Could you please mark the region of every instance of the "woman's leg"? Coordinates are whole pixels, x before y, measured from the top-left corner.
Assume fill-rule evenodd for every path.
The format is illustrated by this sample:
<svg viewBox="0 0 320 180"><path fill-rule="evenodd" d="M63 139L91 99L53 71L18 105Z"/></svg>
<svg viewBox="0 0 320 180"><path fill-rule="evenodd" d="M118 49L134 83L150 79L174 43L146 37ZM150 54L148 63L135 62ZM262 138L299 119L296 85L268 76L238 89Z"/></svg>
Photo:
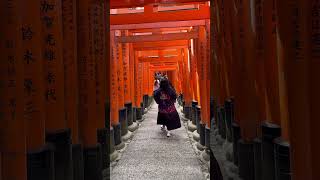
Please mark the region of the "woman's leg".
<svg viewBox="0 0 320 180"><path fill-rule="evenodd" d="M170 137L171 136L170 131L171 130L167 130L167 137Z"/></svg>

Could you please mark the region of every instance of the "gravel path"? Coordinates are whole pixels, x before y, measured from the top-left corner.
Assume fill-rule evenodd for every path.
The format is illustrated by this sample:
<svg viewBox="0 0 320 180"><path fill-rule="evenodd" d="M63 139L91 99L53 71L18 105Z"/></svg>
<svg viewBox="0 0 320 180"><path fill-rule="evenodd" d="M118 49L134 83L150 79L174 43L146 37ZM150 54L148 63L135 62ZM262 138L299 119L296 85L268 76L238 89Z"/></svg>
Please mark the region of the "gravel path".
<svg viewBox="0 0 320 180"><path fill-rule="evenodd" d="M127 146L118 162L111 169L111 180L172 180L170 179L178 180L201 180L205 179L200 167L199 161L193 149L187 134L186 130L183 126L176 130L172 131L171 137L167 138L166 133L160 130L160 126L156 125L156 121L158 109L156 103L153 103L147 114L144 115L144 120L140 125L139 129L136 132L131 142L126 145Z"/></svg>

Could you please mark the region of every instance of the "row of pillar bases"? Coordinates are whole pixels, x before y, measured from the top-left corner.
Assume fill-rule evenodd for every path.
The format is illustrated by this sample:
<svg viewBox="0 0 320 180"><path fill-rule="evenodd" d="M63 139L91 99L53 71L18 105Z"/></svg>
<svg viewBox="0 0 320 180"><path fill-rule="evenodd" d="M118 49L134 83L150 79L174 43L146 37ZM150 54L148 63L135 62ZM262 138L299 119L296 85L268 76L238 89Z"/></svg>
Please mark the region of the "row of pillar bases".
<svg viewBox="0 0 320 180"><path fill-rule="evenodd" d="M290 148L289 144L281 139L281 128L277 125L266 122L262 123L261 126L262 136L248 142L241 138L241 127L234 120L234 99L227 99L224 106L216 107L216 112L217 118L212 118L216 120L216 121L212 127L212 132L216 128L218 129L218 133L225 142L232 144L233 148L233 162L238 168L240 177L246 180L268 180L272 179L279 180L287 180L291 179L290 166ZM215 106L212 104L211 108Z"/></svg>
<svg viewBox="0 0 320 180"><path fill-rule="evenodd" d="M142 120L143 107L149 107L152 101L150 97L148 98L147 104L140 107L132 107L132 103L126 103L124 108L119 110L119 123L111 127L109 132L107 128L97 130L97 144L90 147L84 147L80 144L73 144L72 142L70 129L65 129L54 132L46 132L46 145L41 149L35 152L28 152L27 159L27 165L28 179L33 180L53 180L57 179L62 180L71 180L75 179L80 180L88 180L95 179L99 180L109 176L109 166L110 162L115 160L118 156L117 150L124 148L124 142L128 140L132 137L132 132L138 128L137 122Z"/></svg>
<svg viewBox="0 0 320 180"><path fill-rule="evenodd" d="M210 147L210 128L207 127L206 124L201 121L201 106L199 106L197 101L193 100L191 103L191 107L189 106L185 106L185 103L182 99L183 112L184 116L188 121L188 129L192 134L193 139L197 142L196 147L202 152L201 156L203 160L208 161L210 160L210 155L209 151Z"/></svg>
<svg viewBox="0 0 320 180"><path fill-rule="evenodd" d="M144 97L143 95L143 100L141 103L140 107L133 107L131 102L125 104L125 107L119 110L119 123L115 125L112 125L111 129L110 130L110 150L109 155L110 161L108 162L111 162L117 159L119 155L118 150L124 149L125 145L124 141L125 142L132 138L133 136L132 132L136 131L138 129L138 125L137 121L142 123L143 119L143 116L147 111L151 104L152 104L153 98L152 96L145 95Z"/></svg>
<svg viewBox="0 0 320 180"><path fill-rule="evenodd" d="M99 179L108 176L107 171L108 166L107 141L107 129L101 129L97 131L97 136L98 142L95 146L89 147L84 147L80 144L72 144L70 128L64 130L60 130L56 132L51 132L46 134L46 143L44 147L35 152L28 152L27 157L27 169L28 179L33 180L57 180L55 179L64 180L71 180L76 179L80 180Z"/></svg>

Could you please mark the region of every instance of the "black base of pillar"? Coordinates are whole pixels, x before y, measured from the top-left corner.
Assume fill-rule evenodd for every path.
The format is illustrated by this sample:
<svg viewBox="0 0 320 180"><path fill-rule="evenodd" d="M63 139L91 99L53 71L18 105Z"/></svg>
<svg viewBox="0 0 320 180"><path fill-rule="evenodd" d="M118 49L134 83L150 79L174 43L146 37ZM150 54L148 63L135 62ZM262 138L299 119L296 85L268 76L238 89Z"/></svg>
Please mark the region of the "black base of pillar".
<svg viewBox="0 0 320 180"><path fill-rule="evenodd" d="M28 152L27 157L27 179L30 180L55 180L54 158L54 148L52 144L48 144L37 152Z"/></svg>
<svg viewBox="0 0 320 180"><path fill-rule="evenodd" d="M205 126L205 146L208 148L210 148L210 134L211 130L210 129L208 126Z"/></svg>
<svg viewBox="0 0 320 180"><path fill-rule="evenodd" d="M136 122L137 118L136 111L136 107L133 107L133 113L132 111L133 116L132 114L133 118L133 122Z"/></svg>
<svg viewBox="0 0 320 180"><path fill-rule="evenodd" d="M72 146L73 170L73 176L74 180L84 180L84 167L83 154L83 150L81 144L73 144Z"/></svg>
<svg viewBox="0 0 320 180"><path fill-rule="evenodd" d="M55 174L55 178L61 180L73 180L72 166L72 153L71 134L71 130L69 129L61 129L61 130L54 132L50 133L52 132L46 134L46 142L51 143L53 144L55 148L54 153L54 158Z"/></svg>
<svg viewBox="0 0 320 180"><path fill-rule="evenodd" d="M127 134L128 132L128 128L127 113L127 109L125 108L123 108L119 110L119 121L121 125L121 136L123 136Z"/></svg>
<svg viewBox="0 0 320 180"><path fill-rule="evenodd" d="M145 109L143 101L142 101L140 105L141 107L141 114L144 115L145 113Z"/></svg>
<svg viewBox="0 0 320 180"><path fill-rule="evenodd" d="M200 129L201 115L201 107L197 105L196 104L195 111L195 118L197 129L197 131L200 135Z"/></svg>
<svg viewBox="0 0 320 180"><path fill-rule="evenodd" d="M209 151L210 157L210 180L223 180L223 176L221 171L220 166L212 151L211 150Z"/></svg>
<svg viewBox="0 0 320 180"><path fill-rule="evenodd" d="M238 147L237 143L240 138L241 138L240 127L237 123L234 122L232 125L232 129L233 141L233 154L234 164L237 165L238 165Z"/></svg>
<svg viewBox="0 0 320 180"><path fill-rule="evenodd" d="M256 138L254 141L254 159L255 175L255 180L261 180L262 178L262 154L261 150L262 143L260 138Z"/></svg>
<svg viewBox="0 0 320 180"><path fill-rule="evenodd" d="M136 108L136 120L141 120L142 118L143 112L142 108Z"/></svg>
<svg viewBox="0 0 320 180"><path fill-rule="evenodd" d="M197 110L196 112L196 107L198 104L198 102L194 100L193 100L191 104L190 115L191 119L189 119L193 122L192 123L196 125L197 121L196 123L196 114Z"/></svg>
<svg viewBox="0 0 320 180"><path fill-rule="evenodd" d="M85 180L102 180L102 157L101 146L102 145L98 144L94 147L86 148L84 148L84 174Z"/></svg>
<svg viewBox="0 0 320 180"><path fill-rule="evenodd" d="M108 151L108 138L107 140L108 136L107 137L108 130L105 128L101 129L98 129L97 132L97 138L98 142L101 146L102 158L102 169L106 169L109 166L110 158Z"/></svg>
<svg viewBox="0 0 320 180"><path fill-rule="evenodd" d="M185 100L183 98L182 101L183 113L185 113Z"/></svg>
<svg viewBox="0 0 320 180"><path fill-rule="evenodd" d="M291 180L290 160L290 147L289 143L285 141L280 138L278 138L274 140L274 147L275 157L274 155L275 163L275 180Z"/></svg>
<svg viewBox="0 0 320 180"><path fill-rule="evenodd" d="M239 176L245 180L254 180L254 156L253 147L253 143L248 142L244 142L241 138L238 142L238 155L239 161L238 159L239 165Z"/></svg>
<svg viewBox="0 0 320 180"><path fill-rule="evenodd" d="M202 146L205 146L205 142L206 132L205 124L200 123L200 135L199 133L200 137L200 141L199 141Z"/></svg>
<svg viewBox="0 0 320 180"><path fill-rule="evenodd" d="M231 110L232 106L231 103L232 103L230 99L229 99L225 101L225 114L226 130L226 135L228 142L232 142L232 132L231 134L232 128L232 108Z"/></svg>
<svg viewBox="0 0 320 180"><path fill-rule="evenodd" d="M121 139L121 127L120 123L116 125L113 125L114 133L114 141L115 145L117 145L121 144L122 140Z"/></svg>
<svg viewBox="0 0 320 180"><path fill-rule="evenodd" d="M188 106L184 106L184 114L187 119L191 120L191 108L193 107Z"/></svg>
<svg viewBox="0 0 320 180"><path fill-rule="evenodd" d="M263 161L262 168L262 180L266 180L275 179L275 175L274 156L274 145L273 140L278 137L281 136L281 128L277 125L269 123L265 122L267 123L263 123L261 127L262 133L262 163Z"/></svg>
<svg viewBox="0 0 320 180"><path fill-rule="evenodd" d="M223 139L226 139L226 128L225 115L225 111L223 106L219 108L218 109L218 123L219 133Z"/></svg>
<svg viewBox="0 0 320 180"><path fill-rule="evenodd" d="M133 110L132 103L130 102L128 103L126 103L125 106L127 110L127 116L128 126L129 126L133 124Z"/></svg>
<svg viewBox="0 0 320 180"><path fill-rule="evenodd" d="M115 138L114 134L114 130L112 126L110 129L110 134L109 138L110 138L109 142L111 143L107 144L109 150L109 154L111 154L115 151L114 144L115 146L114 136Z"/></svg>
<svg viewBox="0 0 320 180"><path fill-rule="evenodd" d="M211 96L210 99L210 119L213 119L214 117L214 106L215 108L214 104L215 102L214 101L214 97Z"/></svg>
<svg viewBox="0 0 320 180"><path fill-rule="evenodd" d="M146 108L148 108L149 104L148 100L149 102L149 96L147 95L143 95L143 106L144 110Z"/></svg>

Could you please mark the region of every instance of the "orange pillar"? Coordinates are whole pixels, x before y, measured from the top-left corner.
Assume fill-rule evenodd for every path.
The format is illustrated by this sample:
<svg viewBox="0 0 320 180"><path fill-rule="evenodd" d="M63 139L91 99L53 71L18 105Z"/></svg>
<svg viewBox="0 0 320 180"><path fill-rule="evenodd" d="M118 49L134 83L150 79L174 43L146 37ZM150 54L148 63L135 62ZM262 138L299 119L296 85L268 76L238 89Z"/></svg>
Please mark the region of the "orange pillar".
<svg viewBox="0 0 320 180"><path fill-rule="evenodd" d="M117 41L115 45L116 47L116 52L117 56L116 56L118 64L118 90L119 106L119 110L123 108L124 108L125 99L124 94L124 84L123 61L122 51L122 47L121 43L117 43ZM116 35L119 35L120 37L120 31L116 31Z"/></svg>
<svg viewBox="0 0 320 180"><path fill-rule="evenodd" d="M91 28L92 18L92 14L90 11L91 4L89 0L80 0L78 3L78 54L79 88L79 105L80 137L83 144L85 148L96 146L97 142L96 129L96 124L91 122L96 120L97 116L96 103L96 92L95 67L95 63L94 59L92 55L92 32Z"/></svg>
<svg viewBox="0 0 320 180"><path fill-rule="evenodd" d="M198 89L199 83L199 81L197 71L197 57L195 55L194 44L194 40L189 43L192 44L189 51L190 57L190 75L191 87L193 90L193 99L199 103L200 103L200 98ZM194 50L191 50L192 49Z"/></svg>
<svg viewBox="0 0 320 180"><path fill-rule="evenodd" d="M253 140L257 135L258 119L257 98L256 100L255 82L256 78L255 73L255 60L254 31L253 27L252 16L254 16L253 12L251 8L250 0L246 0L244 1L239 1L237 9L239 14L238 16L239 28L239 39L240 41L239 46L243 52L239 59L239 72L241 72L241 79L239 79L241 82L239 89L240 93L238 98L236 101L238 102L236 108L239 108L239 117L241 132L241 139L238 143L239 153L239 172L240 176L244 179L254 179L254 170L252 166L254 162L253 149Z"/></svg>
<svg viewBox="0 0 320 180"><path fill-rule="evenodd" d="M119 123L118 102L119 101L118 98L118 75L117 71L118 67L118 63L116 57L116 49L114 41L114 31L111 31L110 40L111 43L110 48L111 49L110 52L110 85L111 90L110 93L110 113L111 125L114 126L118 124Z"/></svg>
<svg viewBox="0 0 320 180"><path fill-rule="evenodd" d="M47 0L42 3L41 8L42 30L42 50L44 66L45 91L46 109L46 132L50 134L62 129L66 128L65 114L64 103L64 77L63 64L62 33L61 0Z"/></svg>
<svg viewBox="0 0 320 180"><path fill-rule="evenodd" d="M141 86L142 82L141 84L142 78L141 69L142 63L139 63L137 55L139 53L135 52L135 67L134 71L135 75L135 82L134 80L135 86L135 104L137 108L140 108L142 96L141 90L142 92Z"/></svg>
<svg viewBox="0 0 320 180"><path fill-rule="evenodd" d="M192 93L190 87L190 79L189 62L189 53L187 48L183 48L182 51L182 56L183 60L182 65L183 70L182 71L184 91L184 95L185 105L185 113L188 119L189 117L189 120L191 115L191 111Z"/></svg>
<svg viewBox="0 0 320 180"><path fill-rule="evenodd" d="M199 32L198 51L199 56L197 57L198 63L197 61L199 76L200 95L201 115L201 121L207 125L209 127L210 127L209 122L209 116L207 116L208 109L208 105L207 101L209 101L209 97L207 97L207 91L208 73L208 67L209 67L207 63L208 61L207 50L206 52L207 44L207 35L206 30L204 26L200 26L199 28Z"/></svg>
<svg viewBox="0 0 320 180"><path fill-rule="evenodd" d="M130 91L132 79L130 73L130 48L128 43L123 43L122 45L123 67L124 85L124 93L125 103L127 103L131 102L131 91ZM127 30L122 32L123 35L128 36L129 34Z"/></svg>
<svg viewBox="0 0 320 180"><path fill-rule="evenodd" d="M24 89L24 121L26 126L27 142L27 150L29 159L27 160L28 170L28 180L39 176L43 179L50 179L52 178L50 173L54 173L50 163L54 163L52 161L53 150L48 147L45 147L45 122L46 118L45 109L45 98L44 67L43 56L41 46L42 46L43 38L41 31L41 21L40 17L41 3L38 1L21 1L23 9L21 10L22 24L20 30L22 42L22 56L24 64L24 77L23 81ZM47 152L51 152L49 158L40 158L42 163L44 163L44 168L47 169L49 173L43 173L43 168L39 169L35 166L33 166L35 159L33 158L41 156Z"/></svg>
<svg viewBox="0 0 320 180"><path fill-rule="evenodd" d="M214 41L212 46L211 47L214 52L214 56L212 57L213 65L213 72L214 70L213 77L212 77L214 82L213 83L213 95L215 105L214 106L214 111L217 112L216 110L222 105L224 98L225 100L225 94L224 96L225 91L223 83L221 71L222 71L221 62L223 61L222 56L222 41L221 26L219 22L221 22L220 14L217 12L220 12L218 4L218 0L216 0L213 6L213 16L213 20L212 20L214 24L213 29L213 37ZM215 119L217 123L217 126L220 127L218 124L222 122L218 119L218 113L216 113L216 117Z"/></svg>
<svg viewBox="0 0 320 180"><path fill-rule="evenodd" d="M71 129L72 144L79 144L78 113L78 79L77 56L77 27L76 4L75 0L68 0L62 2L63 32L63 51L64 73L64 88L65 102L64 100L65 106L65 118L67 123L67 127Z"/></svg>
<svg viewBox="0 0 320 180"><path fill-rule="evenodd" d="M267 107L266 106L267 114L266 119L268 122L280 125L280 119L281 121L280 112L280 107L279 84L278 60L277 55L277 44L276 39L277 41L276 18L276 4L275 0L270 1L265 1L262 5L263 10L262 18L263 24L262 26L264 30L262 33L263 44L260 45L263 47L264 54L265 78L265 83L267 99L266 103ZM283 133L287 129L282 129ZM271 16L270 14L271 11Z"/></svg>
<svg viewBox="0 0 320 180"><path fill-rule="evenodd" d="M303 2L305 7L305 5L309 5L308 6L305 12L308 13L306 19L304 20L308 22L308 39L307 44L309 45L308 50L308 54L310 54L310 61L308 61L309 69L309 78L310 76L309 86L310 110L311 114L310 121L311 143L312 163L313 179L320 179L320 174L317 161L320 161L320 155L318 154L320 149L320 145L318 143L318 127L320 127L320 123L318 122L319 118L319 107L320 96L319 94L320 90L320 86L317 82L320 80L316 77L320 77L319 69L320 65L319 61L320 59L320 55L319 50L320 52L319 40L318 36L320 32L320 27L316 24L320 21L319 12L319 2L314 0L311 2Z"/></svg>
<svg viewBox="0 0 320 180"><path fill-rule="evenodd" d="M27 179L27 168L26 164L27 160L26 155L26 138L25 123L23 115L24 102L23 80L24 73L23 68L23 57L21 33L20 29L22 24L22 18L21 14L22 6L22 2L16 1L4 1L0 6L1 23L3 27L1 28L0 33L2 37L0 41L0 55L1 59L0 66L0 72L2 72L0 79L0 122L0 157L0 179L25 180Z"/></svg>
<svg viewBox="0 0 320 180"><path fill-rule="evenodd" d="M286 79L286 83L288 99L289 124L290 130L290 148L294 151L290 151L291 161L292 179L298 180L303 179L318 179L312 175L314 175L312 164L314 157L312 157L312 148L313 140L311 127L316 124L311 125L311 110L313 110L312 103L316 101L316 99L310 100L310 98L314 98L310 92L313 92L312 86L308 84L315 77L310 77L311 73L314 73L310 66L313 61L307 52L311 53L309 43L312 43L307 35L307 30L312 27L309 23L313 20L307 16L313 12L308 6L312 3L299 0L291 1L276 1L278 20L278 35L279 51L283 58L284 68L284 76Z"/></svg>
<svg viewBox="0 0 320 180"><path fill-rule="evenodd" d="M134 108L137 107L135 103L134 97L135 95L135 83L136 79L134 71L135 69L135 51L134 51L132 43L130 43L129 46L129 68L130 72L129 76L131 77L130 89L130 93L131 97L130 98Z"/></svg>
<svg viewBox="0 0 320 180"><path fill-rule="evenodd" d="M105 109L106 87L106 66L105 49L105 45L104 38L105 40L103 13L103 4L98 2L92 6L93 20L91 25L92 25L93 36L92 47L93 57L95 61L95 68L96 90L96 102L97 112L96 127L101 129L105 127Z"/></svg>
<svg viewBox="0 0 320 180"><path fill-rule="evenodd" d="M251 27L251 16L250 5L249 0L245 1L239 2L239 8L241 8L242 13L241 17L239 14L240 21L242 21L239 28L244 30L240 32L240 38L242 49L243 47L244 54L240 61L243 65L243 73L242 86L243 90L239 104L242 108L241 109L241 116L240 123L241 127L242 137L245 141L251 141L255 138L256 134L256 120L258 119L257 115L257 111L256 107L254 81L255 77L254 72L254 59L253 55L254 45L253 33Z"/></svg>
<svg viewBox="0 0 320 180"><path fill-rule="evenodd" d="M40 45L42 41L41 32L41 24L40 19L34 19L34 17L40 16L40 2L36 1L32 1L34 2L23 3L24 10L22 13L22 43L22 48L24 64L24 78L23 82L24 86L24 105L25 111L24 111L26 123L27 139L27 147L28 151L35 151L40 149L44 145L45 141L45 113L44 109L45 101L45 94L43 77L38 75L43 75L43 66L42 55Z"/></svg>

